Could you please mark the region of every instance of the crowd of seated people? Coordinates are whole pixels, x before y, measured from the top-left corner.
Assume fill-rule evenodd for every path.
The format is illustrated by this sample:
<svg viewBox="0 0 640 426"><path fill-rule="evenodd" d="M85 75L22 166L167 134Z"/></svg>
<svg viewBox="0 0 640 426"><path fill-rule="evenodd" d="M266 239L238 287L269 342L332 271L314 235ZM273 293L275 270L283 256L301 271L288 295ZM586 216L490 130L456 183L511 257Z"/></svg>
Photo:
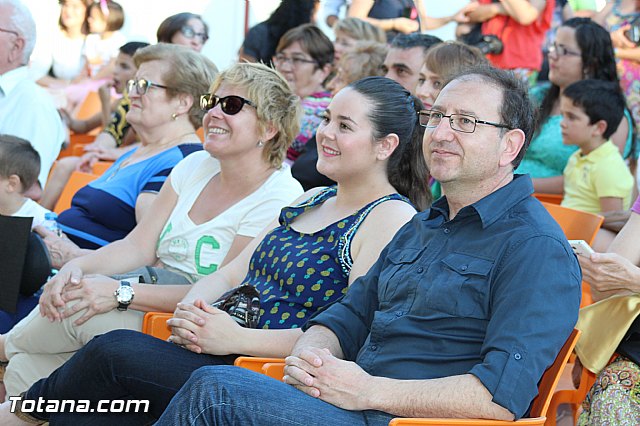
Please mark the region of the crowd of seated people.
<svg viewBox="0 0 640 426"><path fill-rule="evenodd" d="M35 295L17 299L18 314L0 313L0 396L30 399L145 399L151 402L149 413L89 414L31 412L10 401L0 406L0 423L98 424L102 422L231 424L250 420L257 409L244 396L237 402L247 409L232 413L210 408L237 396L228 367L238 355L286 358L284 389L240 373L236 378L288 399L291 385L304 392L324 424L331 415L350 423L385 424L393 417L479 417L511 420L525 416L544 372L577 322L582 267L598 305L634 297L637 258L628 248L638 210L631 202L637 197L638 51L632 30L638 11L634 1L618 0L591 17L570 18L556 26L548 51L548 82L535 80L542 63L542 35L550 28L549 0L529 0L510 5L480 1L444 18L430 18L421 1L385 0L372 7L353 1L345 19L331 19L334 42L315 24L322 2L282 2L269 19L250 30L236 62L222 70L200 53L209 36L209 23L189 11L167 17L157 29L157 45L126 40L120 32L127 12L114 1L60 0L59 49L52 51L49 75L37 81L49 94L25 77L36 34L23 0L0 0L0 60L0 129L0 213L4 216L34 216L33 230L41 236L55 272ZM581 424L625 423L640 415L633 388L640 387L634 315L620 328L608 361L597 369L598 378L583 405ZM556 194L564 207L606 216L593 244L597 254L575 256L562 232L532 193ZM74 195L69 208L58 215L59 233L37 226L54 206L74 172L90 172L98 160L114 162ZM255 287L259 316L252 329L211 304L240 286ZM45 142L25 121L2 119L33 92L47 99L29 113L51 130ZM416 408L404 405L399 397L416 391L404 378L449 395L464 387L465 403L456 408L422 391ZM173 312L168 343L141 333L144 314L152 311ZM64 126L77 134L99 132L82 154L53 160L62 147ZM87 87L99 88L100 109L84 120L71 110ZM466 27L464 41L446 41L418 31L455 22ZM413 375L387 363L433 366L448 356L451 366ZM515 306L527 315L544 318L531 333L513 318ZM483 37L499 23L506 23L498 34L505 56ZM69 106L56 113L53 99L63 89ZM584 311L578 324L586 336L595 324ZM347 391L359 378L372 387L352 396ZM408 16L385 17L383 11L406 9ZM272 421L310 421L283 413ZM420 320L433 324L433 333L415 329ZM631 382L610 380L623 371ZM395 396L384 401L377 388ZM527 290L517 286L524 276Z"/></svg>

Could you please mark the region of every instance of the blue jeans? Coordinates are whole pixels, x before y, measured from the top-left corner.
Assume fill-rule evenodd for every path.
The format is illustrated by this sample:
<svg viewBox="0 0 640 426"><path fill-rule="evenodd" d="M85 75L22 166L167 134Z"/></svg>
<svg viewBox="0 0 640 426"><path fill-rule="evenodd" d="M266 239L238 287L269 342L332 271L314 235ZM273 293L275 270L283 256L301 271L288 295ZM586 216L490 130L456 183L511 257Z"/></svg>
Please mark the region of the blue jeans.
<svg viewBox="0 0 640 426"><path fill-rule="evenodd" d="M94 409L100 400L112 400L129 399L149 400L149 413L129 413L107 414L94 412L81 414L56 413L29 413L40 420L48 420L52 426L59 425L141 425L150 423L160 416L173 397L189 378L192 372L203 366L211 365L232 364L236 356L218 356L197 354L176 345L139 332L128 330L116 330L94 338L62 366L51 374L48 378L39 380L26 392L25 399L37 400L39 396L45 399L63 399L90 400Z"/></svg>
<svg viewBox="0 0 640 426"><path fill-rule="evenodd" d="M387 425L394 416L378 411L348 411L307 395L293 387L263 375L233 366L207 366L196 370L174 398L156 425L161 426L190 425L242 425L277 426L281 425L322 426L348 426L357 425L378 426Z"/></svg>

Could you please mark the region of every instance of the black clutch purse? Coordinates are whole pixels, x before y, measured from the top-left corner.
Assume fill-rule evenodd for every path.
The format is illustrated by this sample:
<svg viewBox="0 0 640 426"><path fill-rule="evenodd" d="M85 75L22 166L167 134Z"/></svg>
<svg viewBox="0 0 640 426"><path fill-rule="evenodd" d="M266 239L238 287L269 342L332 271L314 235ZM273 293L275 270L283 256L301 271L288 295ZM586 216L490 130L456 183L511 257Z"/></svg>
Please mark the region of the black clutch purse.
<svg viewBox="0 0 640 426"><path fill-rule="evenodd" d="M260 299L258 291L251 285L242 285L224 293L219 299L212 303L212 306L226 312L241 326L247 328L257 328L260 315Z"/></svg>

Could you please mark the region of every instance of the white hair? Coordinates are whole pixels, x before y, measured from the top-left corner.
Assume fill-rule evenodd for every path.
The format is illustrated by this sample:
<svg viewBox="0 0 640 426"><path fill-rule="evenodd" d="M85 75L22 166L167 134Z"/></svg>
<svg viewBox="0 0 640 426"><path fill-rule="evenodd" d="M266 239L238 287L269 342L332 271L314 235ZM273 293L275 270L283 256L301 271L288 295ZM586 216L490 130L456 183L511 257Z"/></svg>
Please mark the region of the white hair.
<svg viewBox="0 0 640 426"><path fill-rule="evenodd" d="M29 9L19 0L0 0L0 6L7 6L12 9L8 15L8 20L9 30L17 32L25 41L25 45L23 51L23 65L27 64L35 46L36 38L36 27L35 22Z"/></svg>

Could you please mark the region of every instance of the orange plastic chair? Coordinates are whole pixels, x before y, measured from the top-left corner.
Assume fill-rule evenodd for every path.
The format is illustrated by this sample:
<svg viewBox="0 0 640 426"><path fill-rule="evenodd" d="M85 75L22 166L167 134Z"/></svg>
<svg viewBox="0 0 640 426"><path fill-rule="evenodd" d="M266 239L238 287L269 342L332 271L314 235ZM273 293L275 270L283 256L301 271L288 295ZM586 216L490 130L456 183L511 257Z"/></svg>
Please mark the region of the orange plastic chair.
<svg viewBox="0 0 640 426"><path fill-rule="evenodd" d="M392 426L433 425L450 425L465 426L472 425L481 426L504 425L536 425L540 426L544 425L546 418L546 414L549 407L553 393L560 379L563 370L576 344L581 333L578 329L574 329L560 351L552 365L546 370L542 377L538 387L539 394L533 401L530 412L530 417L521 419L515 422L477 419L454 419L432 418L416 419L418 418L395 418L388 424Z"/></svg>
<svg viewBox="0 0 640 426"><path fill-rule="evenodd" d="M604 220L602 216L595 214L569 208L546 202L541 202L544 206L560 226L569 240L578 239L584 240L591 245Z"/></svg>
<svg viewBox="0 0 640 426"><path fill-rule="evenodd" d="M542 203L552 216L560 225L568 239L581 239L591 244L602 224L604 217L597 215L544 202ZM569 363L562 375L567 379L562 381L561 387L564 388L567 384L571 383L568 388L558 390L554 395L551 402L550 415L545 424L549 426L555 426L557 409L560 404L569 404L575 421L577 417L577 410L595 381L595 375L587 370L583 369L580 386L575 390L570 379L570 375L573 364ZM593 303L589 284L583 281L581 307L587 306Z"/></svg>
<svg viewBox="0 0 640 426"><path fill-rule="evenodd" d="M554 204L560 205L563 199L563 194L540 193L539 193L534 193L533 196L539 200L539 201Z"/></svg>
<svg viewBox="0 0 640 426"><path fill-rule="evenodd" d="M102 107L99 95L97 91L90 91L86 96L82 102L77 106L73 112L74 117L78 119L84 120L89 118L101 111Z"/></svg>
<svg viewBox="0 0 640 426"><path fill-rule="evenodd" d="M93 174L74 171L69 179L62 192L54 208L54 212L59 213L71 207L71 201L76 192L91 182L98 178L98 176Z"/></svg>
<svg viewBox="0 0 640 426"><path fill-rule="evenodd" d="M115 163L112 161L98 161L93 165L92 170L93 174L100 176L110 167Z"/></svg>
<svg viewBox="0 0 640 426"><path fill-rule="evenodd" d="M173 313L155 312L147 312L143 318L142 331L143 333L148 334L166 341L171 334L171 330L165 321L173 317Z"/></svg>
<svg viewBox="0 0 640 426"><path fill-rule="evenodd" d="M572 240L584 240L591 245L604 220L602 216L557 205L543 202L542 204L561 227L567 239ZM582 286L582 294L581 307L587 306L593 303L593 299L591 295L590 287L587 283L583 281Z"/></svg>
<svg viewBox="0 0 640 426"><path fill-rule="evenodd" d="M585 368L582 369L579 388L575 389L571 380L571 374L574 364L568 363L562 375L563 382L569 382L568 389L561 389L556 391L553 396L548 410L550 414L544 426L556 426L556 415L558 408L561 404L568 404L571 409L573 420L573 424L577 424L578 408L582 403L586 395L594 384L596 379L596 375Z"/></svg>

